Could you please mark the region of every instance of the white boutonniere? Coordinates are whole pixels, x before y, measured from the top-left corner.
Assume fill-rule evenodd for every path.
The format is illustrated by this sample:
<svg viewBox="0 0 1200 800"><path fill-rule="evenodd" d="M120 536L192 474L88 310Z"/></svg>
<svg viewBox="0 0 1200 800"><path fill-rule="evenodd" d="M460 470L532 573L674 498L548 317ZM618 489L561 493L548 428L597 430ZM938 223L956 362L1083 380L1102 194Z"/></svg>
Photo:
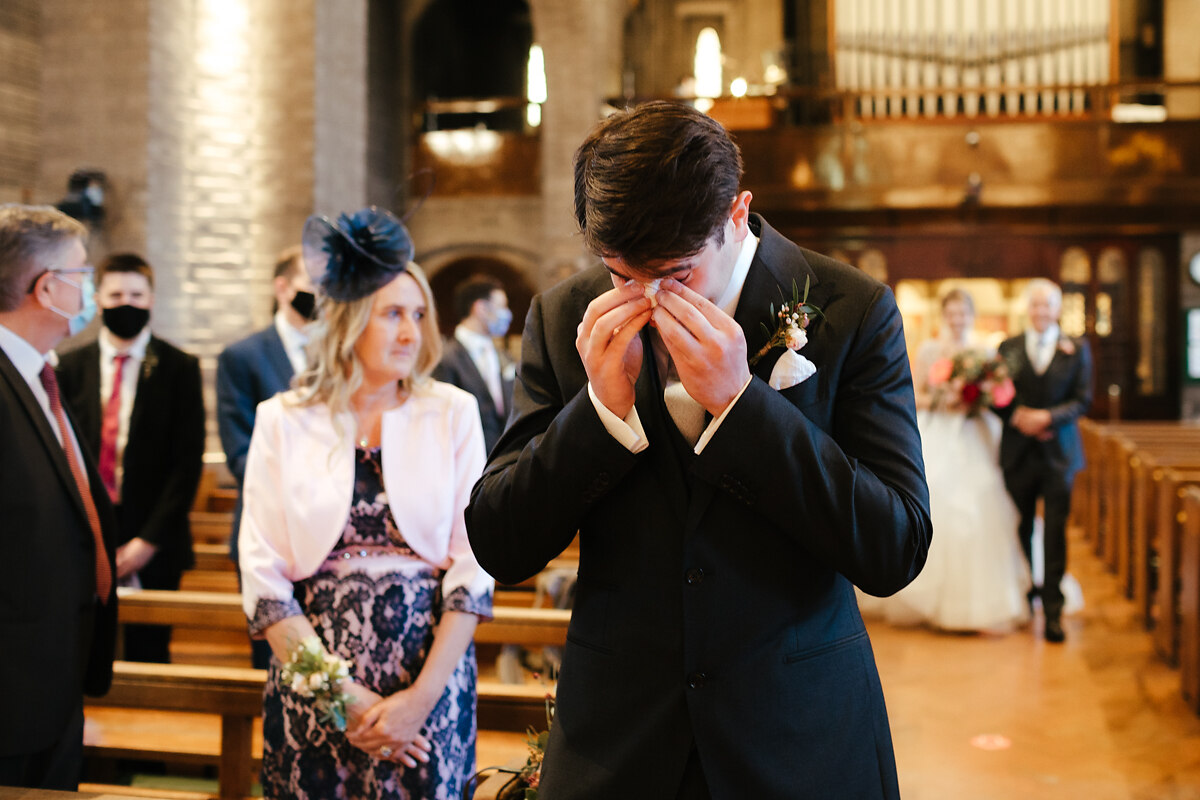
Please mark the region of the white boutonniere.
<svg viewBox="0 0 1200 800"><path fill-rule="evenodd" d="M1076 352L1076 347L1073 341L1068 338L1060 336L1058 340L1057 348L1063 353L1068 356L1072 355Z"/></svg>
<svg viewBox="0 0 1200 800"><path fill-rule="evenodd" d="M820 308L807 302L811 282L807 279L802 297L795 282L791 301L782 303L780 310L776 312L772 303L770 309L771 317L777 322L774 331L764 326L769 338L762 348L748 360L751 368L775 347L787 348L773 367L769 382L772 387L778 390L786 389L803 381L815 374L816 368L812 362L797 352L808 343L807 328L812 316L824 316Z"/></svg>

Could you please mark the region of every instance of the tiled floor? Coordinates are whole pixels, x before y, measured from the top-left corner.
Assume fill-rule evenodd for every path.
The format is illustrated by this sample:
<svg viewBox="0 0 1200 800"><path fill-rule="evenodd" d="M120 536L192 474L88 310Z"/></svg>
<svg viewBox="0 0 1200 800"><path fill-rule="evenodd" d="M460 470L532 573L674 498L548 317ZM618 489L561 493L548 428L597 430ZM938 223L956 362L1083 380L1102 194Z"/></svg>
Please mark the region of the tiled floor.
<svg viewBox="0 0 1200 800"><path fill-rule="evenodd" d="M1186 707L1179 692L1179 674L1156 657L1149 636L1134 619L1133 605L1118 594L1116 583L1082 541L1072 540L1069 569L1084 588L1084 610L1066 620L1067 643L1053 646L1042 641L1040 614L1031 626L1006 635L951 635L872 622L869 626L889 708L903 796L908 800L1200 800L1200 718Z"/></svg>

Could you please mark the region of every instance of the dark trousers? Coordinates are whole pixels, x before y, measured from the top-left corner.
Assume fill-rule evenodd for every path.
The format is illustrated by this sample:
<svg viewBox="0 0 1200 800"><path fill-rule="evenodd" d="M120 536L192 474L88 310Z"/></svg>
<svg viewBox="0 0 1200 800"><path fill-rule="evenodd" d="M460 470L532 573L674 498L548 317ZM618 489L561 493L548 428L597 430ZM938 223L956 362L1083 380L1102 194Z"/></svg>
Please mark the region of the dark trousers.
<svg viewBox="0 0 1200 800"><path fill-rule="evenodd" d="M1004 470L1004 478L1007 489L1015 504L1020 516L1018 535L1027 560L1032 564L1032 541L1038 498L1043 500L1043 582L1040 592L1046 619L1060 619L1064 602L1060 584L1066 571L1066 525L1069 514L1073 475L1051 465L1039 456L1031 456L1018 466Z"/></svg>
<svg viewBox="0 0 1200 800"><path fill-rule="evenodd" d="M82 696L79 704L57 741L43 750L30 754L10 756L0 756L0 786L12 786L76 792L82 767L83 722Z"/></svg>
<svg viewBox="0 0 1200 800"><path fill-rule="evenodd" d="M172 632L171 626L130 624L124 626L121 642L121 657L124 661L155 663L170 663L170 644ZM156 554L138 575L142 588L154 590L178 590L182 574L172 570L165 570L159 561L162 556L161 552ZM114 512L119 524L123 521L123 507L119 504L114 506Z"/></svg>
<svg viewBox="0 0 1200 800"><path fill-rule="evenodd" d="M170 644L172 627L162 625L141 625L129 624L124 627L122 658L127 661L157 663L170 663Z"/></svg>

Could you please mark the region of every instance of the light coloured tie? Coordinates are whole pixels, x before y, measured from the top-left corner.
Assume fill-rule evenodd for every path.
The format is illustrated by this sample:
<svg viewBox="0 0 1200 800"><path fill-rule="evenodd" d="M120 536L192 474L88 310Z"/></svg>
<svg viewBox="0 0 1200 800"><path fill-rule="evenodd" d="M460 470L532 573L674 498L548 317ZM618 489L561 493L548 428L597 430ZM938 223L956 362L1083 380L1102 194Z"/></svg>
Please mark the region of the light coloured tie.
<svg viewBox="0 0 1200 800"><path fill-rule="evenodd" d="M705 428L705 408L689 395L678 377L673 361L669 360L664 391L664 401L669 413L680 432L691 445L695 445Z"/></svg>
<svg viewBox="0 0 1200 800"><path fill-rule="evenodd" d="M1038 337L1037 354L1037 361L1035 366L1035 370L1038 375L1044 374L1048 367L1053 354L1048 333L1043 333Z"/></svg>

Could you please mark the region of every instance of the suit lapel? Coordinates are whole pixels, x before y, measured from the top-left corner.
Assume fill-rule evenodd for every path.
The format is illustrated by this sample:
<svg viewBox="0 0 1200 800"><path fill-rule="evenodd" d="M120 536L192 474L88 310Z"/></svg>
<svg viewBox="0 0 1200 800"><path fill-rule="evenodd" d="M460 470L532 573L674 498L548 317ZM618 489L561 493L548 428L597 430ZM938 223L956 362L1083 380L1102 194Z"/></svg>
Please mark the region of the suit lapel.
<svg viewBox="0 0 1200 800"><path fill-rule="evenodd" d="M278 332L273 323L268 329L268 333L265 339L265 346L264 350L266 358L276 376L275 386L282 386L285 391L289 385L294 374L294 370Z"/></svg>
<svg viewBox="0 0 1200 800"><path fill-rule="evenodd" d="M741 293L734 317L745 335L748 357L752 358L766 344L779 322L771 314L772 306L777 313L782 303L791 302L794 284L799 295L803 297L806 280L809 285L809 302L823 308L826 291L794 244L785 239L760 217L751 214L751 225L760 241ZM774 347L751 369L754 375L767 380L783 349ZM814 337L822 319L818 317L810 320L808 330L810 339Z"/></svg>
<svg viewBox="0 0 1200 800"><path fill-rule="evenodd" d="M143 441L144 437L134 434L141 428L143 416L147 413L146 408L155 406L153 394L158 384L156 376L160 367L160 350L157 339L152 336L147 344L145 355L139 371L133 406L131 410L127 440L126 461L128 460L128 444Z"/></svg>
<svg viewBox="0 0 1200 800"><path fill-rule="evenodd" d="M22 406L46 448L65 490L83 519L87 520L87 514L69 466L63 446L59 442L40 404L23 377L2 350L0 350L0 373L8 382L12 391Z"/></svg>
<svg viewBox="0 0 1200 800"><path fill-rule="evenodd" d="M452 352L460 375L469 386L463 387L475 395L481 404L482 410L488 415L497 416L498 414L491 391L470 354L462 343L454 338L452 346Z"/></svg>
<svg viewBox="0 0 1200 800"><path fill-rule="evenodd" d="M748 358L752 358L769 340L779 322L771 314L772 305L777 312L783 302L791 302L794 282L799 295L803 296L806 280L810 286L808 301L822 308L825 294L811 268L793 243L785 239L757 215L751 215L751 228L759 238L759 244L744 283L733 318L742 329L746 341ZM690 536L696 530L716 493L715 487L704 481L694 481L685 527L685 536ZM756 363L751 372L757 377L768 380L775 363L783 352L783 348L774 348ZM809 321L810 338L816 333L820 317Z"/></svg>
<svg viewBox="0 0 1200 800"><path fill-rule="evenodd" d="M81 401L74 405L78 418L77 436L85 440L93 453L99 453L100 438L103 413L100 378L100 349L97 341L89 344L83 348L79 362L80 368L79 386L82 393Z"/></svg>

